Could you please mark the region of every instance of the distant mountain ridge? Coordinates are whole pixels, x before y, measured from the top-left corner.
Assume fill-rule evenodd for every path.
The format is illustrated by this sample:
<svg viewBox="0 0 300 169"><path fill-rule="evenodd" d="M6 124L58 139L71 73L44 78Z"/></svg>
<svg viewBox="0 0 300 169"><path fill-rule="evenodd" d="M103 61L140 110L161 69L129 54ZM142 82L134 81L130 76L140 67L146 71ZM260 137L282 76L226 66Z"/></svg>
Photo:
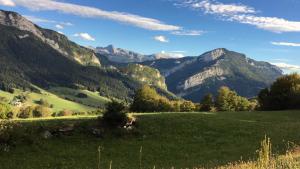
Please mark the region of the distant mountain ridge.
<svg viewBox="0 0 300 169"><path fill-rule="evenodd" d="M157 68L165 76L167 85L169 90L177 95L190 100L199 101L205 94L210 93L216 94L217 90L222 86L227 86L236 91L242 96L253 97L262 89L268 86L277 78L282 75L282 71L277 67L266 62L259 62L248 58L243 54L227 50L228 49L220 48L205 53L197 57L192 57L176 59L166 59L143 62L142 64Z"/></svg>
<svg viewBox="0 0 300 169"><path fill-rule="evenodd" d="M167 53L163 51L162 52L149 55L146 55L135 52L128 50L120 48L116 48L112 45L108 45L107 47L97 47L94 49L96 53L97 53L106 57L110 61L118 63L138 63L142 62L155 60L160 59L178 58L178 54L176 55L172 53Z"/></svg>
<svg viewBox="0 0 300 169"><path fill-rule="evenodd" d="M150 60L153 60L153 58L143 55L138 53L123 49L119 48L116 48L112 45L110 45L106 47L97 47L95 50L98 54L106 56L110 61L121 63L127 63L138 62L142 62Z"/></svg>

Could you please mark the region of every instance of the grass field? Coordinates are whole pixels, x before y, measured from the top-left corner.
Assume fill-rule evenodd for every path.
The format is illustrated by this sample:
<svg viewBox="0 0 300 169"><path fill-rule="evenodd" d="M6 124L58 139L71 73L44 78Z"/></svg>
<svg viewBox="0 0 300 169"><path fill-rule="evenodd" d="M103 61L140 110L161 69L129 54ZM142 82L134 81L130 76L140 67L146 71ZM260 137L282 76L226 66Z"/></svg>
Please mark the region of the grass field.
<svg viewBox="0 0 300 169"><path fill-rule="evenodd" d="M27 96L28 99L26 103L28 105L35 105L37 101L41 99L45 100L54 106L52 111L57 112L66 109L66 110L70 110L76 112L84 112L94 110L98 108L99 107L103 108L104 104L108 102L108 99L104 97L101 97L98 93L94 93L89 91L83 90L76 90L67 88L57 87L58 88L53 88L48 91L42 89L38 89L42 92L40 93L28 92L24 92L20 90L16 89L15 90L14 94L13 94L6 92L0 90L0 97L5 97L8 101L12 100L14 96L21 95L21 94ZM83 99L77 98L76 99L76 94L78 93L81 92L87 94L88 98ZM73 100L73 101L68 100L64 99L67 97ZM60 93L62 94L57 94Z"/></svg>
<svg viewBox="0 0 300 169"><path fill-rule="evenodd" d="M138 114L138 131L134 134L121 136L117 134L109 134L102 138L96 138L88 133L76 132L72 135L46 140L40 139L33 144L23 143L18 144L8 152L0 152L0 168L3 169L68 169L93 169L97 168L98 160L98 146L102 146L101 159L101 169L108 169L111 160L113 169L139 169L140 147L143 146L142 157L142 165L144 169L152 169L155 164L157 169L174 167L177 168L189 168L201 166L207 166L211 167L225 164L242 159L246 160L255 158L257 154L256 151L260 146L260 142L266 135L271 138L273 146L273 152L277 154L283 154L288 146L289 142L300 145L300 111L285 111L281 112L243 112L195 113L168 113ZM36 121L23 121L24 125L35 126L50 126L68 123L75 123L79 126L86 126L95 123L96 119L62 119L64 120L54 119L56 120Z"/></svg>

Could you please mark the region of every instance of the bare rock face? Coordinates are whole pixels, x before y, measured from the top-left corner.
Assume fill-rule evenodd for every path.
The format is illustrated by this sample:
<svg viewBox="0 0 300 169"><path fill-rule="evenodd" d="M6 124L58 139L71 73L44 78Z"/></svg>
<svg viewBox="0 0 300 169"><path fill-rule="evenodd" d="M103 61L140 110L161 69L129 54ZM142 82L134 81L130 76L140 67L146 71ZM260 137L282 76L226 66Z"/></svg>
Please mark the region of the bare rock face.
<svg viewBox="0 0 300 169"><path fill-rule="evenodd" d="M215 60L219 58L225 54L226 53L225 49L221 48L217 49L216 49L210 52L206 53L202 56L202 59L207 62Z"/></svg>
<svg viewBox="0 0 300 169"><path fill-rule="evenodd" d="M23 31L27 31L30 32L45 43L49 45L54 49L63 55L71 59L73 59L81 64L85 64L84 60L86 60L85 56L79 53L68 53L64 47L60 46L58 42L52 39L45 36L41 28L34 24L33 23L22 16L14 12L12 12L4 11L0 10L0 24L7 26L15 27L16 28ZM93 54L90 57L90 62L91 62L96 65L100 65L100 62L98 58ZM19 39L23 39L30 36L28 35L19 35ZM60 34L57 36L65 36Z"/></svg>
<svg viewBox="0 0 300 169"><path fill-rule="evenodd" d="M192 76L185 80L184 85L181 87L185 90L202 84L206 81L205 80L213 77L222 79L223 76L227 74L225 70L216 66L212 67L211 67L199 73Z"/></svg>

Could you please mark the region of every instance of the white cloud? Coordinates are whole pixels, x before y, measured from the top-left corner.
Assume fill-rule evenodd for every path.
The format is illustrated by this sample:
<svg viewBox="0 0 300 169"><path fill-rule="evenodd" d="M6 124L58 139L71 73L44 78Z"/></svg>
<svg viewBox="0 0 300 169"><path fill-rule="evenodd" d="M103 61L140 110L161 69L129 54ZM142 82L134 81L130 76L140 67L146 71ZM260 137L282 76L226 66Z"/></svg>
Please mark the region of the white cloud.
<svg viewBox="0 0 300 169"><path fill-rule="evenodd" d="M287 63L280 62L278 63L270 63L284 70L293 71L300 71L300 66L296 65L287 64Z"/></svg>
<svg viewBox="0 0 300 169"><path fill-rule="evenodd" d="M286 32L300 32L300 22L296 21L291 21L280 18L274 17L261 17L250 15L235 15L231 17L230 16L229 20L236 21L242 23L256 26L258 28L266 30L273 32L279 33Z"/></svg>
<svg viewBox="0 0 300 169"><path fill-rule="evenodd" d="M155 54L156 58L157 59L159 59L166 58L164 59L169 58L180 58L185 57L183 53L179 52L172 51L170 52L162 51L159 53Z"/></svg>
<svg viewBox="0 0 300 169"><path fill-rule="evenodd" d="M58 27L57 26L59 27L62 26L62 27L65 26L73 26L73 24L69 22L63 22L52 20L42 18L34 16L28 15L23 15L23 17L24 17L32 22L37 23L49 23L58 24L54 26ZM61 26L58 26L59 25Z"/></svg>
<svg viewBox="0 0 300 169"><path fill-rule="evenodd" d="M69 22L60 22L60 24L67 26L73 26L73 24Z"/></svg>
<svg viewBox="0 0 300 169"><path fill-rule="evenodd" d="M180 6L189 7L193 9L199 9L209 14L213 14L219 16L223 19L229 21L233 21L241 23L255 26L260 29L278 33L287 32L300 32L300 21L292 21L281 18L275 17L271 17L257 16L256 11L254 8L245 5L231 4L226 4L220 3L216 1L206 0L185 0L180 3L179 2Z"/></svg>
<svg viewBox="0 0 300 169"><path fill-rule="evenodd" d="M140 16L127 13L112 11L107 11L92 7L73 4L69 3L61 2L50 0L14 0L15 4L21 6L25 7L32 10L41 11L57 11L65 13L79 16L83 17L96 18L101 18L108 19L128 24L138 27L150 30L165 31L170 31L181 30L182 28L178 26L166 24L158 20L150 18Z"/></svg>
<svg viewBox="0 0 300 169"><path fill-rule="evenodd" d="M0 5L7 6L12 6L10 7L17 5L11 0L0 0Z"/></svg>
<svg viewBox="0 0 300 169"><path fill-rule="evenodd" d="M28 15L24 15L22 16L29 20L35 23L55 23L57 22L53 20L43 19L45 18L41 18L34 16Z"/></svg>
<svg viewBox="0 0 300 169"><path fill-rule="evenodd" d="M164 36L156 36L155 35L154 40L165 43L168 43L170 41Z"/></svg>
<svg viewBox="0 0 300 169"><path fill-rule="evenodd" d="M271 42L271 44L279 46L285 46L296 47L300 47L300 43L296 43L286 42Z"/></svg>
<svg viewBox="0 0 300 169"><path fill-rule="evenodd" d="M91 41L95 41L95 38L90 35L87 33L77 33L72 36L77 37L78 37L84 40Z"/></svg>
<svg viewBox="0 0 300 169"><path fill-rule="evenodd" d="M199 9L204 10L205 13L215 14L228 15L237 14L256 13L255 9L254 8L243 5L235 4L225 4L217 2L213 2L209 0L183 0L185 1L181 2L181 5L184 6L190 7L194 9Z"/></svg>
<svg viewBox="0 0 300 169"><path fill-rule="evenodd" d="M64 29L64 27L62 25L58 24L54 26L58 29Z"/></svg>
<svg viewBox="0 0 300 169"><path fill-rule="evenodd" d="M205 32L206 31L198 30L189 30L187 31L184 30L180 31L174 31L170 33L174 35L185 36L200 36L204 34Z"/></svg>

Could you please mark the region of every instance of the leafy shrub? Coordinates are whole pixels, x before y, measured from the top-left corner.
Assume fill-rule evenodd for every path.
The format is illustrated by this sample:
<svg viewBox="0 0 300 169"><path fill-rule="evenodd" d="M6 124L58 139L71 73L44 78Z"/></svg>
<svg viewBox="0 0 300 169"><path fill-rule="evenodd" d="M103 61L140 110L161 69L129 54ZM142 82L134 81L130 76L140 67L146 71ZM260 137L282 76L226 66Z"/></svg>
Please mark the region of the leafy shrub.
<svg viewBox="0 0 300 169"><path fill-rule="evenodd" d="M208 94L206 95L205 95L201 101L200 111L213 111L214 107L214 101L213 96L212 94Z"/></svg>
<svg viewBox="0 0 300 169"><path fill-rule="evenodd" d="M33 112L33 117L47 117L51 116L52 112L50 111L52 110L47 107L43 106L36 106Z"/></svg>
<svg viewBox="0 0 300 169"><path fill-rule="evenodd" d="M88 98L88 95L84 93L78 93L76 96L76 97L81 98Z"/></svg>
<svg viewBox="0 0 300 169"><path fill-rule="evenodd" d="M272 84L270 88L262 89L258 96L259 105L262 110L274 110L295 109L299 109L300 107L300 75L296 73L293 74L284 76L279 78Z"/></svg>
<svg viewBox="0 0 300 169"><path fill-rule="evenodd" d="M12 111L10 106L6 104L2 103L0 103L0 119L6 119L11 118L11 115Z"/></svg>
<svg viewBox="0 0 300 169"><path fill-rule="evenodd" d="M134 112L158 112L162 111L169 112L174 111L173 103L168 99L167 98L160 95L156 92L156 90L147 85L144 85L142 88L136 91L133 102L130 107L130 110Z"/></svg>
<svg viewBox="0 0 300 169"><path fill-rule="evenodd" d="M73 111L69 110L64 110L60 111L58 114L57 112L57 116L72 116L73 115Z"/></svg>
<svg viewBox="0 0 300 169"><path fill-rule="evenodd" d="M41 99L38 101L39 106L40 105L46 107L50 107L51 106L48 102L47 100Z"/></svg>
<svg viewBox="0 0 300 169"><path fill-rule="evenodd" d="M33 117L33 113L35 109L33 106L29 106L21 109L19 114L18 115L19 118L25 118L23 119L28 118L32 118Z"/></svg>
<svg viewBox="0 0 300 169"><path fill-rule="evenodd" d="M119 103L119 102L113 100L113 101L106 104L106 109L104 113L102 118L102 122L107 126L112 127L117 127L124 126L126 123L128 119L127 117L127 113L126 108L123 103Z"/></svg>
<svg viewBox="0 0 300 169"><path fill-rule="evenodd" d="M196 107L194 103L190 101L183 101L180 105L180 111L183 112L190 112L195 111Z"/></svg>
<svg viewBox="0 0 300 169"><path fill-rule="evenodd" d="M230 90L229 88L224 86L219 89L216 101L216 103L218 110L223 111L247 111L251 109L250 103L248 99L240 96L234 91Z"/></svg>

